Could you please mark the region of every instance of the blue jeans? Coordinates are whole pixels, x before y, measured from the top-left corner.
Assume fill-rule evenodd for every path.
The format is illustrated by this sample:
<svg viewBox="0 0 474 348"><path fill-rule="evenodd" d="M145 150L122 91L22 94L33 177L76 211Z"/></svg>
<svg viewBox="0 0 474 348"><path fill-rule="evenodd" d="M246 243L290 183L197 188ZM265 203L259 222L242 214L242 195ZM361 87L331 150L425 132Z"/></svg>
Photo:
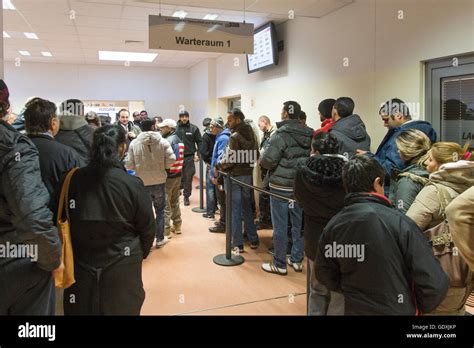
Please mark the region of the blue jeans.
<svg viewBox="0 0 474 348"><path fill-rule="evenodd" d="M161 184L148 186L145 187L151 197L155 211L156 215L156 237L157 241L162 241L164 238L164 212L166 205L165 183Z"/></svg>
<svg viewBox="0 0 474 348"><path fill-rule="evenodd" d="M212 215L215 213L216 209L216 195L215 190L216 190L215 186L211 181L210 170L210 166L207 166L206 175L206 210L208 215Z"/></svg>
<svg viewBox="0 0 474 348"><path fill-rule="evenodd" d="M288 201L271 196L270 200L271 208L271 215L273 227L273 234L274 256L273 261L276 266L280 268L287 268L286 255L288 240L288 215L290 218L292 226L291 230L293 242L290 258L291 262L302 262L304 258L304 240L302 234L302 227L303 211L295 201L293 204L293 208L290 208ZM270 188L270 192L289 198L293 198L293 193Z"/></svg>
<svg viewBox="0 0 474 348"><path fill-rule="evenodd" d="M255 243L259 241L258 235L256 229L253 218L253 213L251 207L251 200L250 196L252 193L250 188L240 186L232 181L232 216L231 220L232 228L232 247L243 246L242 218L243 219L245 228L247 232L248 238L251 243ZM250 185L252 181L252 176L236 176L235 179ZM226 193L228 189L226 186ZM225 207L228 209L231 207Z"/></svg>

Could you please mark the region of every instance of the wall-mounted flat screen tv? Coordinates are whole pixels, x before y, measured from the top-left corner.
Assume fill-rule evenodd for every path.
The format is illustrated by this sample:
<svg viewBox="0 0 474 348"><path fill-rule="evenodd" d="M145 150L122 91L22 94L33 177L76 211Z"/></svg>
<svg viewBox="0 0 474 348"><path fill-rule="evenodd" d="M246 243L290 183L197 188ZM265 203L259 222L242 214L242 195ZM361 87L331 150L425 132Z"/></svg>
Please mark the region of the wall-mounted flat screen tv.
<svg viewBox="0 0 474 348"><path fill-rule="evenodd" d="M266 24L255 30L254 35L254 54L250 55L247 55L247 60L248 72L251 73L273 66L278 65L278 46L276 29L273 21Z"/></svg>

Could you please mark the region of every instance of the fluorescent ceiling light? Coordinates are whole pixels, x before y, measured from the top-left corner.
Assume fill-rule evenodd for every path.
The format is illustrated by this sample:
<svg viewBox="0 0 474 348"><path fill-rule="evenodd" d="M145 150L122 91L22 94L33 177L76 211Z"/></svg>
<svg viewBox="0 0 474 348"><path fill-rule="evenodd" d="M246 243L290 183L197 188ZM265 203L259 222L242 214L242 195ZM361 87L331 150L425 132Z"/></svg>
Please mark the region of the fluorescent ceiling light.
<svg viewBox="0 0 474 348"><path fill-rule="evenodd" d="M23 56L31 56L30 52L28 51L20 50L19 53Z"/></svg>
<svg viewBox="0 0 474 348"><path fill-rule="evenodd" d="M103 51L99 51L99 60L112 61L118 61L141 62L153 62L158 54L150 53L126 52Z"/></svg>
<svg viewBox="0 0 474 348"><path fill-rule="evenodd" d="M208 14L202 19L207 20L214 20L220 15L216 14Z"/></svg>
<svg viewBox="0 0 474 348"><path fill-rule="evenodd" d="M175 11L172 16L175 17L181 18L182 19L186 17L188 13L182 10L177 10L179 11Z"/></svg>
<svg viewBox="0 0 474 348"><path fill-rule="evenodd" d="M16 10L15 6L11 3L11 0L3 0L3 9L6 10Z"/></svg>
<svg viewBox="0 0 474 348"><path fill-rule="evenodd" d="M29 39L34 39L38 40L39 39L37 35L34 33L28 32L24 32L25 37L27 37Z"/></svg>
<svg viewBox="0 0 474 348"><path fill-rule="evenodd" d="M11 36L5 31L3 31L3 37L6 38L11 38Z"/></svg>
<svg viewBox="0 0 474 348"><path fill-rule="evenodd" d="M47 51L43 51L41 52L44 57L52 57L52 53Z"/></svg>

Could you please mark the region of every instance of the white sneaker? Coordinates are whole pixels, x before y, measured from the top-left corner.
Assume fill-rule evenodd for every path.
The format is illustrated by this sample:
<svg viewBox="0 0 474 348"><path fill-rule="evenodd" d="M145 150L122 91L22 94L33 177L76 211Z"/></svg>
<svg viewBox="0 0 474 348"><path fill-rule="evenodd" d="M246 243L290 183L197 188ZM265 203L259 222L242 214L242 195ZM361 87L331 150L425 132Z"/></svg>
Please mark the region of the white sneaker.
<svg viewBox="0 0 474 348"><path fill-rule="evenodd" d="M297 262L292 262L290 259L290 257L287 257L287 263L288 265L293 267L293 269L297 272L302 272L303 270L303 262L295 263Z"/></svg>
<svg viewBox="0 0 474 348"><path fill-rule="evenodd" d="M280 268L275 266L272 262L268 263L263 263L261 267L264 271L281 275L287 275L287 269Z"/></svg>
<svg viewBox="0 0 474 348"><path fill-rule="evenodd" d="M162 247L170 241L168 237L165 236L163 240L159 241L156 242L155 248L160 248Z"/></svg>

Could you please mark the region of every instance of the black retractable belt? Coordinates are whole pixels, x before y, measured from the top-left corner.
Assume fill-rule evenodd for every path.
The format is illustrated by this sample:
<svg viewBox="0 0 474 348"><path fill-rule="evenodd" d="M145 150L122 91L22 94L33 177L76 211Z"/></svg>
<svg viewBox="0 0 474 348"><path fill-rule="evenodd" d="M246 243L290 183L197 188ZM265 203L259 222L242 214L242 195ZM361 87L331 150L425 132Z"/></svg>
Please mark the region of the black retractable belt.
<svg viewBox="0 0 474 348"><path fill-rule="evenodd" d="M215 256L213 260L216 264L223 266L234 266L242 264L245 260L242 256L238 255L233 255L231 249L231 237L232 225L231 221L232 201L232 191L231 186L233 182L238 185L250 188L264 194L288 201L290 206L295 204L295 200L290 198L267 191L260 188L240 181L230 176L230 174L220 171L218 172L225 177L224 182L226 190L226 253Z"/></svg>

